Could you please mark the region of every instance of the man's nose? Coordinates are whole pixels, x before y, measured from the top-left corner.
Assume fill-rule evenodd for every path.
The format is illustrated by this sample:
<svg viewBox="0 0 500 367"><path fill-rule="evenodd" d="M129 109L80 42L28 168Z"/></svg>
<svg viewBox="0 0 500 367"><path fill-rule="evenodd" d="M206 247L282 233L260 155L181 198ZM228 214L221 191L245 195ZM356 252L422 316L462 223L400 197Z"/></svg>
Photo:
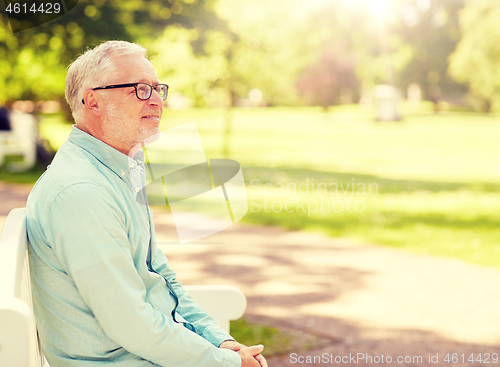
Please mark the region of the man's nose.
<svg viewBox="0 0 500 367"><path fill-rule="evenodd" d="M163 105L164 101L163 100L159 94L155 89L153 89L151 95L151 96L148 101L150 104L157 105Z"/></svg>

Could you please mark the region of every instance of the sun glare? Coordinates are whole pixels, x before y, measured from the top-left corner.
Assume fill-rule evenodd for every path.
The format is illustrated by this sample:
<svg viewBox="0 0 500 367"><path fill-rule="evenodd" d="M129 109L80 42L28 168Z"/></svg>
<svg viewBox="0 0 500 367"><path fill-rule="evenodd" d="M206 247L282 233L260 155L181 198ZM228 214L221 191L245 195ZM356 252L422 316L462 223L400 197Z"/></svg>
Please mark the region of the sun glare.
<svg viewBox="0 0 500 367"><path fill-rule="evenodd" d="M316 9L330 3L336 3L346 10L357 12L368 12L373 14L380 22L391 23L396 19L396 6L395 0L310 0L305 3L307 9ZM418 4L422 3L424 5L431 0L417 0Z"/></svg>
<svg viewBox="0 0 500 367"><path fill-rule="evenodd" d="M390 22L393 17L394 13L394 0L339 0L341 5L346 9L353 10L358 10L369 9L378 19L382 21L386 21Z"/></svg>
<svg viewBox="0 0 500 367"><path fill-rule="evenodd" d="M371 8L377 17L382 20L389 20L392 14L392 12L394 5L394 0L365 0Z"/></svg>

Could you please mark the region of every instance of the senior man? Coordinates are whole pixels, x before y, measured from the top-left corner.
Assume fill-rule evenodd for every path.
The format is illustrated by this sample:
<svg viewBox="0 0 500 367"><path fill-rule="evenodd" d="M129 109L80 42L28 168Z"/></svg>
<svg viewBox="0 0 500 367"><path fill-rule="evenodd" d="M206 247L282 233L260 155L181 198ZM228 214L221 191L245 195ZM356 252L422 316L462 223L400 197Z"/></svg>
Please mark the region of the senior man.
<svg viewBox="0 0 500 367"><path fill-rule="evenodd" d="M142 194L136 182L144 182L144 154L137 147L159 132L159 124L169 86L160 83L153 67L146 57L146 50L136 44L120 41L108 41L82 55L69 67L66 83L66 97L76 122L67 141L62 145L52 163L36 184L28 198L26 211L35 316L43 349L51 367L120 366L144 367L149 366L267 366L261 345L248 347L239 344L193 301L177 280L164 254L156 246L152 213L148 206L139 204L135 195Z"/></svg>

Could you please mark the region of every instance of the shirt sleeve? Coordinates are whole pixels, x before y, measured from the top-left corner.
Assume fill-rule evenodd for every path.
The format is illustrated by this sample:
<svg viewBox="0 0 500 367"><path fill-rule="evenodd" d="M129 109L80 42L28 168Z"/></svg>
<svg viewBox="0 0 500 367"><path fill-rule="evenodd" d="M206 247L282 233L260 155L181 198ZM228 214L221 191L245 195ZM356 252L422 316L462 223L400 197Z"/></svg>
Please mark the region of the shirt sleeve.
<svg viewBox="0 0 500 367"><path fill-rule="evenodd" d="M168 265L168 260L162 251L154 243L152 250L154 254L153 261L153 268L160 274L167 279L172 286L179 300L177 311L183 318L194 326L197 333L217 347L224 341L235 339L221 328L214 318L209 315L193 300L188 292L183 288L181 284L176 278L176 274Z"/></svg>
<svg viewBox="0 0 500 367"><path fill-rule="evenodd" d="M134 265L132 246L127 235L127 226L131 225L110 193L98 185L90 183L82 183L67 187L52 201L47 218L59 218L48 222L54 237L51 241L54 250L64 269L73 280L82 297L108 337L130 352L161 366L180 366L203 367L208 366L241 367L241 359L238 354L230 350L217 348L205 339L173 321L171 317L156 310L146 300L146 289Z"/></svg>

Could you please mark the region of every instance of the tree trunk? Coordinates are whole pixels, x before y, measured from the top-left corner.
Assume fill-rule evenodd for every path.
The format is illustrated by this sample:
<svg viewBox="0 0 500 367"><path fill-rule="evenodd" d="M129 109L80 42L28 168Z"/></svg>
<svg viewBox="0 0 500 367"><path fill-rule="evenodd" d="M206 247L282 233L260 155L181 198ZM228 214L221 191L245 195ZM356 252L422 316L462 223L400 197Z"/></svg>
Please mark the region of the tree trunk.
<svg viewBox="0 0 500 367"><path fill-rule="evenodd" d="M485 102L484 107L485 105L485 111L486 113L490 113L491 111L492 103L490 99L486 99Z"/></svg>
<svg viewBox="0 0 500 367"><path fill-rule="evenodd" d="M227 108L225 109L224 118L223 144L222 149L222 154L225 159L228 159L230 152L230 146L232 131L233 117L234 95L234 91L230 88L228 88L229 99Z"/></svg>

